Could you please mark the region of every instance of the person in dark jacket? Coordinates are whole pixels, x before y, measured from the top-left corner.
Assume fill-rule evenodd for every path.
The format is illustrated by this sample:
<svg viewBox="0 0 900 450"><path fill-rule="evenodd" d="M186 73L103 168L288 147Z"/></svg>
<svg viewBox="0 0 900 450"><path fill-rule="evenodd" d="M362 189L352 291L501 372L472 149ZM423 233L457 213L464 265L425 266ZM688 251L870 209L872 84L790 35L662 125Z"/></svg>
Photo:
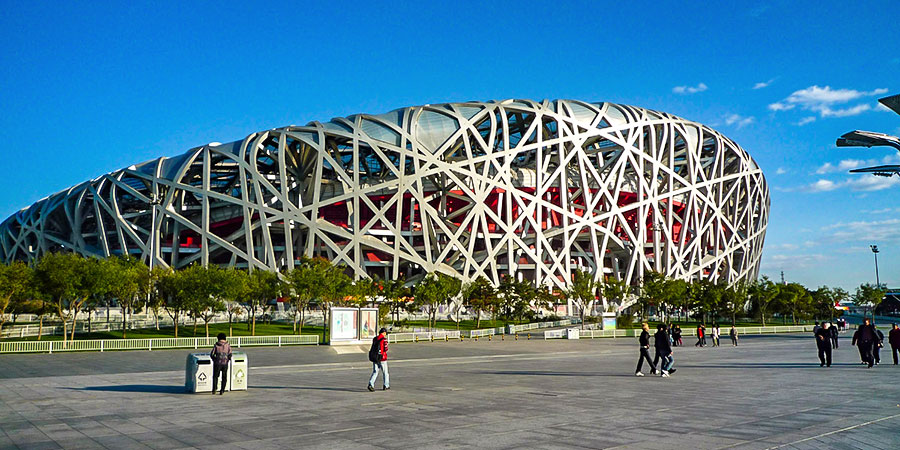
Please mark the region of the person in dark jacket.
<svg viewBox="0 0 900 450"><path fill-rule="evenodd" d="M696 344L695 342L695 347L698 346L703 347L705 344L705 329L706 328L699 324L696 331L698 340Z"/></svg>
<svg viewBox="0 0 900 450"><path fill-rule="evenodd" d="M884 336L883 332L873 325L875 332L877 336L877 342L873 346L873 354L876 365L880 364L880 349L884 346L883 344L884 340Z"/></svg>
<svg viewBox="0 0 900 450"><path fill-rule="evenodd" d="M642 328L643 330L639 337L640 354L636 369L635 376L641 377L645 375L641 371L644 360L646 360L651 369L651 374L655 374L657 372L656 365L650 360L650 338L649 327L647 323L642 323Z"/></svg>
<svg viewBox="0 0 900 450"><path fill-rule="evenodd" d="M815 332L815 336L818 350L818 356L820 360L820 367L825 366L830 367L832 362L831 332L829 323L825 323Z"/></svg>
<svg viewBox="0 0 900 450"><path fill-rule="evenodd" d="M660 368L661 376L664 377L668 377L670 373L674 373L675 369L672 366L674 362L673 353L668 334L665 325L661 324L657 326L657 331L654 336L656 353L662 360Z"/></svg>
<svg viewBox="0 0 900 450"><path fill-rule="evenodd" d="M382 327L379 331L379 335L373 338L372 349L369 353L377 352L376 360L372 361L373 365L373 371L369 380L367 388L370 391L375 391L374 387L378 374L379 370L383 371L383 390L390 390L389 374L387 362L387 358L388 346L386 337L387 329Z"/></svg>
<svg viewBox="0 0 900 450"><path fill-rule="evenodd" d="M228 364L232 357L232 350L230 344L227 342L225 333L220 333L216 336L218 340L210 353L213 363L212 395L215 394L220 373L221 375L221 386L220 395L223 395L226 388L227 382Z"/></svg>
<svg viewBox="0 0 900 450"><path fill-rule="evenodd" d="M836 350L839 346L838 340L839 336L838 331L838 326L837 326L833 324L830 326L831 333L832 347Z"/></svg>
<svg viewBox="0 0 900 450"><path fill-rule="evenodd" d="M682 338L682 331L680 327L681 326L675 325L673 329L673 339L675 346L681 346L683 345Z"/></svg>
<svg viewBox="0 0 900 450"><path fill-rule="evenodd" d="M869 368L873 367L875 362L873 351L873 347L879 344L878 337L875 327L871 324L869 319L864 319L864 323L859 327L853 338L852 345L857 345L863 362L868 365Z"/></svg>
<svg viewBox="0 0 900 450"><path fill-rule="evenodd" d="M891 351L894 365L898 365L898 352L900 352L900 329L896 323L894 323L888 335L888 340L891 347Z"/></svg>

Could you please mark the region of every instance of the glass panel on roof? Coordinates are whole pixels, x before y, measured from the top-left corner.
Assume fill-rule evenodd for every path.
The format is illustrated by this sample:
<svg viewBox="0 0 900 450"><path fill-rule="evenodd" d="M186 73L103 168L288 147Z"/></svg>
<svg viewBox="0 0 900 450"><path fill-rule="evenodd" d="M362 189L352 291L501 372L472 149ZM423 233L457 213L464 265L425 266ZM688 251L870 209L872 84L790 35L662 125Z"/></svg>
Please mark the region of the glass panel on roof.
<svg viewBox="0 0 900 450"><path fill-rule="evenodd" d="M455 132L460 128L457 120L446 115L430 110L424 110L419 116L417 122L415 136L419 143L432 152L438 148Z"/></svg>
<svg viewBox="0 0 900 450"><path fill-rule="evenodd" d="M383 124L364 118L361 122L360 129L367 135L373 139L397 146L400 144L400 134L387 126Z"/></svg>
<svg viewBox="0 0 900 450"><path fill-rule="evenodd" d="M479 106L459 106L458 109L460 113L467 119L470 120L478 113L484 109Z"/></svg>
<svg viewBox="0 0 900 450"><path fill-rule="evenodd" d="M596 117L597 113L577 103L573 102L566 102L572 111L573 117L581 121L589 122L593 122Z"/></svg>
<svg viewBox="0 0 900 450"><path fill-rule="evenodd" d="M627 119L625 114L617 107L611 104L609 104L606 111L606 116L609 122L614 126L619 126L627 123Z"/></svg>

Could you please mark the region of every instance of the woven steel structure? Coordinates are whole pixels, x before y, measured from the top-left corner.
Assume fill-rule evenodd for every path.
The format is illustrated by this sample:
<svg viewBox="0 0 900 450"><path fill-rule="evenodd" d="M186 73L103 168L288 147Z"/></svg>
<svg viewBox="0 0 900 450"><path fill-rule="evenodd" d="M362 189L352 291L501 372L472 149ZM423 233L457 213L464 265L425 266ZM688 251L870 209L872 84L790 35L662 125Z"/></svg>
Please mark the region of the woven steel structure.
<svg viewBox="0 0 900 450"><path fill-rule="evenodd" d="M650 269L683 279L735 280L757 277L769 210L768 188L762 170L739 145L706 126L668 114L631 106L566 100L547 101L507 100L407 107L379 115L359 115L259 132L235 143L202 145L176 157L161 158L106 174L46 198L14 214L0 225L0 260L32 259L43 253L63 249L101 257L126 253L179 269L194 262L271 269L290 268L302 255L323 257L346 265L355 277L413 277L435 270L470 280L482 275L496 284L507 273L544 285L563 287L576 267L634 282Z"/></svg>

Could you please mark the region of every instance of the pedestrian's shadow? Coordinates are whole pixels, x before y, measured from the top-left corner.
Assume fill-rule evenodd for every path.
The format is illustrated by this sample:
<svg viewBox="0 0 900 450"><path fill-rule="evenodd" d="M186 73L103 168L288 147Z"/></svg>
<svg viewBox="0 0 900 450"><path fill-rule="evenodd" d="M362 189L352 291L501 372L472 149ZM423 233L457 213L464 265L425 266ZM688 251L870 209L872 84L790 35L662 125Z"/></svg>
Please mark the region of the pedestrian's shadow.
<svg viewBox="0 0 900 450"><path fill-rule="evenodd" d="M355 392L359 392L365 389L355 389L332 387L322 387L300 386L249 386L248 389L280 389L303 390L313 390L332 391Z"/></svg>
<svg viewBox="0 0 900 450"><path fill-rule="evenodd" d="M87 391L118 392L147 393L183 394L188 393L184 385L108 385L104 386L91 386L78 388L74 387L65 387L64 389Z"/></svg>

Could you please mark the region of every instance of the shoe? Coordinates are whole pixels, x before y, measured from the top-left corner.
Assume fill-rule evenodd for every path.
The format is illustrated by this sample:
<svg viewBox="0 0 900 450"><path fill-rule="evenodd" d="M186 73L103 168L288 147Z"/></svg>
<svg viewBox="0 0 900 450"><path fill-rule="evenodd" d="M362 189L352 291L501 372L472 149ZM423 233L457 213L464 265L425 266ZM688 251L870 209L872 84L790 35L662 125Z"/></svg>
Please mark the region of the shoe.
<svg viewBox="0 0 900 450"><path fill-rule="evenodd" d="M372 385L368 385L367 388L370 391L374 392L375 389L374 388Z"/></svg>
<svg viewBox="0 0 900 450"><path fill-rule="evenodd" d="M383 386L383 390L389 390L392 389L388 386Z"/></svg>
<svg viewBox="0 0 900 450"><path fill-rule="evenodd" d="M220 395L224 395L224 391L222 391L218 394Z"/></svg>
<svg viewBox="0 0 900 450"><path fill-rule="evenodd" d="M639 371L635 373L635 376L639 377L643 377L645 375L641 372Z"/></svg>
<svg viewBox="0 0 900 450"><path fill-rule="evenodd" d="M673 374L675 373L677 369L673 368L672 368L668 370L669 374Z"/></svg>
<svg viewBox="0 0 900 450"><path fill-rule="evenodd" d="M664 372L663 372L661 376L662 377L669 377L669 374Z"/></svg>
<svg viewBox="0 0 900 450"><path fill-rule="evenodd" d="M657 375L659 372L658 371L654 369L655 370L651 370L650 374L653 375Z"/></svg>

